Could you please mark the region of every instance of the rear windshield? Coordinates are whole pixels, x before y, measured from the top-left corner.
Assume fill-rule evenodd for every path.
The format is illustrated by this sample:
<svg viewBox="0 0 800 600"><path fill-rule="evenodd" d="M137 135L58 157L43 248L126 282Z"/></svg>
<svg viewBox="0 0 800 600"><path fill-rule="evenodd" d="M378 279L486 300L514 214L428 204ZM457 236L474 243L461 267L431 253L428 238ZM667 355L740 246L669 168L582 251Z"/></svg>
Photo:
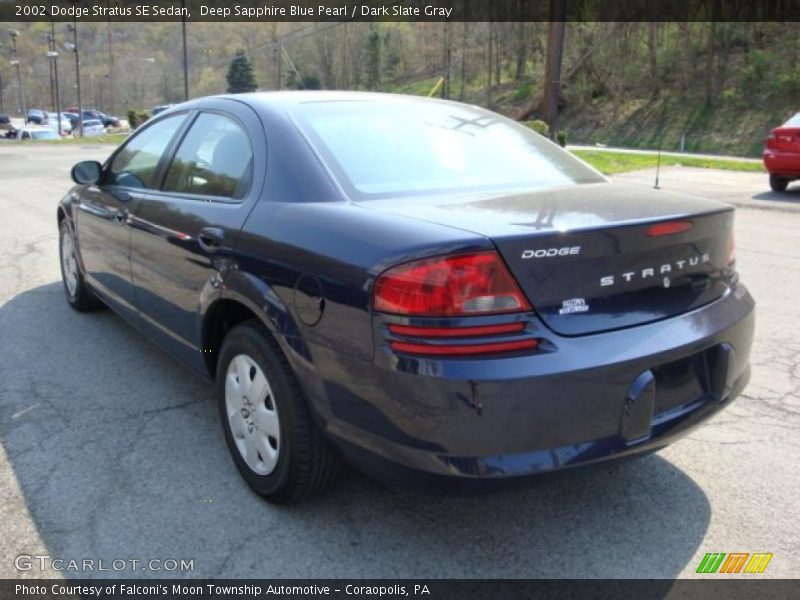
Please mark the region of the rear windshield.
<svg viewBox="0 0 800 600"><path fill-rule="evenodd" d="M800 113L797 113L787 121L784 125L784 126L793 127L800 127Z"/></svg>
<svg viewBox="0 0 800 600"><path fill-rule="evenodd" d="M309 102L294 108L295 119L348 193L369 199L388 196L427 194L441 192L543 188L605 181L600 174L533 131L499 115L473 107L451 103L399 99L395 101L355 101Z"/></svg>

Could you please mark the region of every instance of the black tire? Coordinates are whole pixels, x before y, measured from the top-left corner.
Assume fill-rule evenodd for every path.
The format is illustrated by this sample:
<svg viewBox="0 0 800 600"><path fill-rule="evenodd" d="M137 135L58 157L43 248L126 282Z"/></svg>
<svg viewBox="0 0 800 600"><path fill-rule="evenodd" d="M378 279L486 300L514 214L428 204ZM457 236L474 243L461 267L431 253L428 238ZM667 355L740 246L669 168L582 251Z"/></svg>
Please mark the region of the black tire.
<svg viewBox="0 0 800 600"><path fill-rule="evenodd" d="M217 372L219 413L227 445L238 470L249 486L268 501L281 504L291 504L321 493L333 484L339 469L339 457L329 445L315 424L305 399L292 370L281 350L267 330L258 321L248 321L234 327L226 336L220 351ZM280 435L277 442L278 456L273 471L262 475L249 466L236 444L226 406L226 379L231 362L239 355L245 355L254 361L262 371L272 392L269 402L277 412Z"/></svg>
<svg viewBox="0 0 800 600"><path fill-rule="evenodd" d="M75 310L81 312L88 312L100 309L104 306L102 302L88 287L78 265L74 250L73 253L73 260L75 260L75 281L74 292L67 283L67 273L65 272L64 249L64 239L66 235L71 237L73 250L75 246L74 235L67 221L64 218L59 225L59 259L63 285L66 298L69 305Z"/></svg>
<svg viewBox="0 0 800 600"><path fill-rule="evenodd" d="M779 177L775 175L771 174L769 177L770 186L773 191L779 192L783 192L787 189L789 181L788 179Z"/></svg>

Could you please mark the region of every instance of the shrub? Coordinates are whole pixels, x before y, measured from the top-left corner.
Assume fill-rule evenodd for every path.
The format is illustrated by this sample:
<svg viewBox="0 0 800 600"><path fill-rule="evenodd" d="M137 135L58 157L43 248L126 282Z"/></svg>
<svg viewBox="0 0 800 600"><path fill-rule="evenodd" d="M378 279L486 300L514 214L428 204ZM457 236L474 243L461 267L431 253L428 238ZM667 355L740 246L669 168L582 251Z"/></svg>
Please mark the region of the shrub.
<svg viewBox="0 0 800 600"><path fill-rule="evenodd" d="M146 111L131 109L127 111L127 117L130 128L134 129L145 122L150 118L150 114Z"/></svg>
<svg viewBox="0 0 800 600"><path fill-rule="evenodd" d="M559 145L563 147L565 147L567 143L567 138L568 136L567 131L563 130L559 130L556 134L556 139Z"/></svg>
<svg viewBox="0 0 800 600"><path fill-rule="evenodd" d="M520 102L529 98L531 94L533 86L531 82L525 82L515 90L512 96L512 100L515 102Z"/></svg>
<svg viewBox="0 0 800 600"><path fill-rule="evenodd" d="M549 128L548 124L543 121L539 120L524 121L522 124L543 136L548 137L549 133Z"/></svg>
<svg viewBox="0 0 800 600"><path fill-rule="evenodd" d="M773 88L777 93L782 94L788 97L793 98L800 94L800 66L793 71L790 71L776 74L773 78L771 78L769 87Z"/></svg>

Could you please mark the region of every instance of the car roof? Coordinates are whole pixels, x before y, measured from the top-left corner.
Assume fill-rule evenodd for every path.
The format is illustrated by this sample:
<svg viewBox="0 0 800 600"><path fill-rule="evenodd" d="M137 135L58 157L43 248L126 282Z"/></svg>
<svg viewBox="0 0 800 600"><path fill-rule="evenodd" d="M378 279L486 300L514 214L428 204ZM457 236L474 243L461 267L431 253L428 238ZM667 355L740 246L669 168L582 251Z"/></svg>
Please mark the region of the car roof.
<svg viewBox="0 0 800 600"><path fill-rule="evenodd" d="M365 101L380 103L394 103L402 100L406 101L432 103L442 103L441 99L409 95L372 92L330 91L317 90L309 91L299 91L261 92L222 96L231 97L255 105L279 105L287 106L318 102L332 102Z"/></svg>
<svg viewBox="0 0 800 600"><path fill-rule="evenodd" d="M365 101L390 104L400 101L407 102L437 104L453 104L457 102L433 98L410 95L370 92L335 91L321 90L302 90L298 91L278 91L215 95L196 99L183 103L170 106L169 111L171 113L177 110L191 109L205 101L224 99L235 100L250 106L258 111L284 111L293 107L308 103L327 102L348 102Z"/></svg>

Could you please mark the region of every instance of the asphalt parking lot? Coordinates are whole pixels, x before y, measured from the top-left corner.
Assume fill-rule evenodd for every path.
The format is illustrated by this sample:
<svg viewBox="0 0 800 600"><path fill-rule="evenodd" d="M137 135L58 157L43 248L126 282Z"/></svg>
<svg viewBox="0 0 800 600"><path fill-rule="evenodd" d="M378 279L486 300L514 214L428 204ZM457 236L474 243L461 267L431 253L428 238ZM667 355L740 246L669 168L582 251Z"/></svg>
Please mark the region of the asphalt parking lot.
<svg viewBox="0 0 800 600"><path fill-rule="evenodd" d="M481 496L434 497L390 490L353 473L346 473L331 494L295 508L272 507L251 493L237 474L225 448L211 387L162 353L111 313L76 314L64 302L59 273L55 207L69 185L69 169L76 160L105 157L111 146L20 146L0 145L0 341L0 577L41 577L41 570L16 571L15 556L40 554L63 559L194 560L194 571L81 572L69 576L332 577L668 578L693 575L705 552L771 552L775 555L764 576L795 577L800 573L800 305L800 185L783 195L769 193L765 175L675 168L662 170L661 186L736 202L739 270L759 304L752 382L740 399L710 423L669 449L636 461L566 473L523 487ZM621 176L635 184L652 185L652 172Z"/></svg>

